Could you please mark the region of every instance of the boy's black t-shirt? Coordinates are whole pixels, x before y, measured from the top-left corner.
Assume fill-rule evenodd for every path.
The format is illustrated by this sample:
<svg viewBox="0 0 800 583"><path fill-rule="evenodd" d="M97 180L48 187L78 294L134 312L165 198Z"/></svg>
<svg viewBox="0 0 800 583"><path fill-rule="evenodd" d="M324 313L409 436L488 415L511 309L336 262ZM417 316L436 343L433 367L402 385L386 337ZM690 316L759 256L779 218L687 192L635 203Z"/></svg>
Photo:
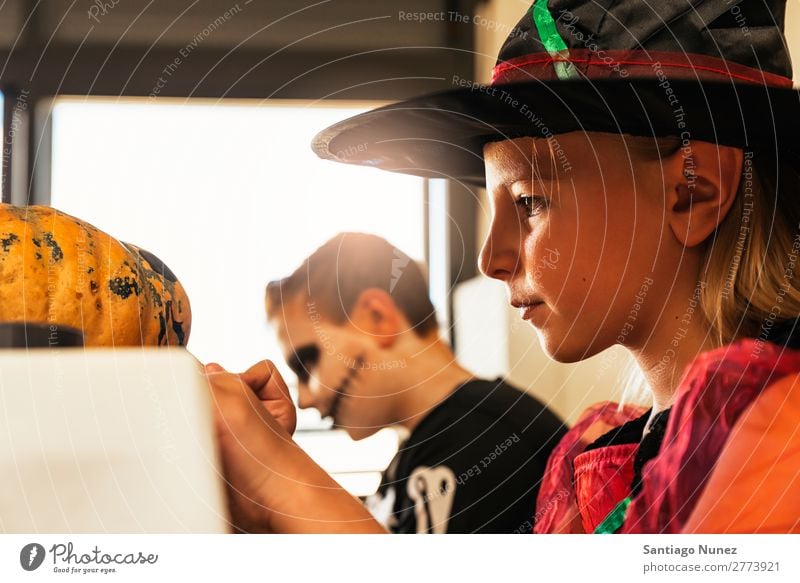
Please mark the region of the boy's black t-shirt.
<svg viewBox="0 0 800 583"><path fill-rule="evenodd" d="M375 516L394 533L530 533L533 526L537 493L549 454L567 431L561 420L536 399L499 379L493 380L473 380L462 385L423 419L404 443L383 476L377 493L367 498L366 503Z"/></svg>

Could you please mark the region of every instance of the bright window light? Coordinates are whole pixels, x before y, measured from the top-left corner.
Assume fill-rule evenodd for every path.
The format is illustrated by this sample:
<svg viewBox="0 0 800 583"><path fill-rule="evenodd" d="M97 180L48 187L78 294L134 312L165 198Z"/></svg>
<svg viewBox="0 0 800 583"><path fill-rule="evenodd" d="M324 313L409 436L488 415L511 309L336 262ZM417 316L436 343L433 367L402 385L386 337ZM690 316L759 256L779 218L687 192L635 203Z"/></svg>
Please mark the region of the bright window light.
<svg viewBox="0 0 800 583"><path fill-rule="evenodd" d="M10 147L6 142L7 136L3 135L2 153L3 157L3 164L0 164L0 183L5 180L4 171L4 166L6 158L8 154L8 150ZM0 90L0 127L3 127L5 130L4 111L4 94Z"/></svg>
<svg viewBox="0 0 800 583"><path fill-rule="evenodd" d="M89 222L120 239L140 246L156 254L174 271L186 289L192 305L193 322L189 348L202 362L213 360L232 370L243 369L263 357L281 361L281 354L266 324L263 305L265 284L270 280L286 276L322 243L340 231L363 231L381 235L416 259L424 259L423 179L321 161L310 151L309 143L316 132L334 122L375 106L370 102L327 107L286 101L263 105L166 102L61 99L54 105L52 206Z"/></svg>
<svg viewBox="0 0 800 583"><path fill-rule="evenodd" d="M268 281L289 275L315 248L340 231L362 231L381 235L415 259L424 260L424 181L418 178L321 161L309 150L314 133L334 122L374 107L377 103L344 103L334 106L292 101L248 102L164 101L58 98L53 110L52 206L87 221L119 239L136 244L156 254L174 271L188 292L194 317L188 349L203 362L216 361L232 371L242 370L264 357L274 360L290 384L294 382L264 315L264 290ZM342 443L343 435L333 431L340 454L337 462L330 462L330 448L309 434L314 455L358 495L368 493L398 445L383 438L381 451L366 458ZM298 429L323 428L315 411L301 411Z"/></svg>

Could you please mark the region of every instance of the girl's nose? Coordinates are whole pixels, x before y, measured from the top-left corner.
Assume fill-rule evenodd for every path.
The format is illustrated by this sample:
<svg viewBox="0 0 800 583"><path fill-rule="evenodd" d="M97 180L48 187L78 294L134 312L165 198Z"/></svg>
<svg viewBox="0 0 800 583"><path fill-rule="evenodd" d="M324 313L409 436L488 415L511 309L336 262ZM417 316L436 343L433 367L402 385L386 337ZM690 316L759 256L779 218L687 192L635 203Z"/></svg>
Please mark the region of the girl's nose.
<svg viewBox="0 0 800 583"><path fill-rule="evenodd" d="M508 282L519 266L519 225L509 220L503 216L502 211L498 209L494 214L489 232L484 243L480 254L478 267L483 274L489 277L503 281Z"/></svg>

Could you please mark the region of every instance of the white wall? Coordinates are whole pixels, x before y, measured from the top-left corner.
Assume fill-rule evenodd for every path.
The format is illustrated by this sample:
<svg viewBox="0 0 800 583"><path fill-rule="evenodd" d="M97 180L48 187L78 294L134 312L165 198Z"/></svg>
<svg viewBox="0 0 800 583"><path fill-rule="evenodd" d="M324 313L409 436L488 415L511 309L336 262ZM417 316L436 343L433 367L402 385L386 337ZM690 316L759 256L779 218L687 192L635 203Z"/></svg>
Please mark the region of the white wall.
<svg viewBox="0 0 800 583"><path fill-rule="evenodd" d="M795 85L800 85L800 0L790 0L787 2L786 25L786 30L787 40L794 65L794 75Z"/></svg>
<svg viewBox="0 0 800 583"><path fill-rule="evenodd" d="M511 29L518 23L522 16L531 6L531 0L489 0L477 6L475 22L488 24L484 25L476 25L476 49L477 53L475 79L484 82L489 82L491 78L491 70L496 62L496 58L500 48Z"/></svg>

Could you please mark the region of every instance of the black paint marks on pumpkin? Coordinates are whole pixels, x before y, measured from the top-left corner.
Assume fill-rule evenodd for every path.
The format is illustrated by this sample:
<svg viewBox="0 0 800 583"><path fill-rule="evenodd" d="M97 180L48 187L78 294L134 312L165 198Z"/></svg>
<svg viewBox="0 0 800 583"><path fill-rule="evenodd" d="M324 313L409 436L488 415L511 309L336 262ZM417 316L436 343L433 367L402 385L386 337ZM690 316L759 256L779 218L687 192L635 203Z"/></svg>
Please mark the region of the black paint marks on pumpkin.
<svg viewBox="0 0 800 583"><path fill-rule="evenodd" d="M175 320L173 316L173 322L172 326L173 330L177 336L180 346L184 346L185 342L185 333L182 326L183 323Z"/></svg>
<svg viewBox="0 0 800 583"><path fill-rule="evenodd" d="M92 267L89 267L87 270L87 274L90 274L94 272L96 270Z"/></svg>
<svg viewBox="0 0 800 583"><path fill-rule="evenodd" d="M152 296L153 305L160 308L163 304L161 296L157 289L150 280L148 277L147 284Z"/></svg>
<svg viewBox="0 0 800 583"><path fill-rule="evenodd" d="M43 256L42 255L41 253L37 252L36 251L35 256L37 260L41 260Z"/></svg>
<svg viewBox="0 0 800 583"><path fill-rule="evenodd" d="M54 262L58 262L63 259L63 252L59 245L54 239L51 233L45 232L43 235L44 242L51 250L51 256Z"/></svg>
<svg viewBox="0 0 800 583"><path fill-rule="evenodd" d="M123 299L127 299L132 293L138 296L140 292L139 285L136 279L126 276L121 278L119 277L111 279L108 284L110 291L121 297Z"/></svg>
<svg viewBox="0 0 800 583"><path fill-rule="evenodd" d="M163 312L159 312L158 316L159 322L159 330L158 341L157 345L160 346L162 345L162 341L165 339L166 333L166 322L165 317Z"/></svg>
<svg viewBox="0 0 800 583"><path fill-rule="evenodd" d="M6 238L0 238L0 245L2 245L3 252L7 254L9 253L12 244L19 240L18 236L13 233L9 233Z"/></svg>
<svg viewBox="0 0 800 583"><path fill-rule="evenodd" d="M151 270L159 274L162 278L167 280L172 283L177 283L177 278L173 272L156 256L152 253L139 247L133 247L138 253L150 266Z"/></svg>
<svg viewBox="0 0 800 583"><path fill-rule="evenodd" d="M167 322L171 322L171 326L173 331L177 337L178 341L178 345L183 346L185 341L185 333L182 326L182 322L176 321L174 317L173 306L173 301L168 299L165 303L166 305L163 313L159 313L159 321L160 327L158 339L159 347L166 338L166 328Z"/></svg>
<svg viewBox="0 0 800 583"><path fill-rule="evenodd" d="M33 236L32 241L36 247L41 247L41 240L35 237L34 238Z"/></svg>
<svg viewBox="0 0 800 583"><path fill-rule="evenodd" d="M90 280L90 288L91 292L93 295L97 293L99 291L99 287L96 281L92 280Z"/></svg>

